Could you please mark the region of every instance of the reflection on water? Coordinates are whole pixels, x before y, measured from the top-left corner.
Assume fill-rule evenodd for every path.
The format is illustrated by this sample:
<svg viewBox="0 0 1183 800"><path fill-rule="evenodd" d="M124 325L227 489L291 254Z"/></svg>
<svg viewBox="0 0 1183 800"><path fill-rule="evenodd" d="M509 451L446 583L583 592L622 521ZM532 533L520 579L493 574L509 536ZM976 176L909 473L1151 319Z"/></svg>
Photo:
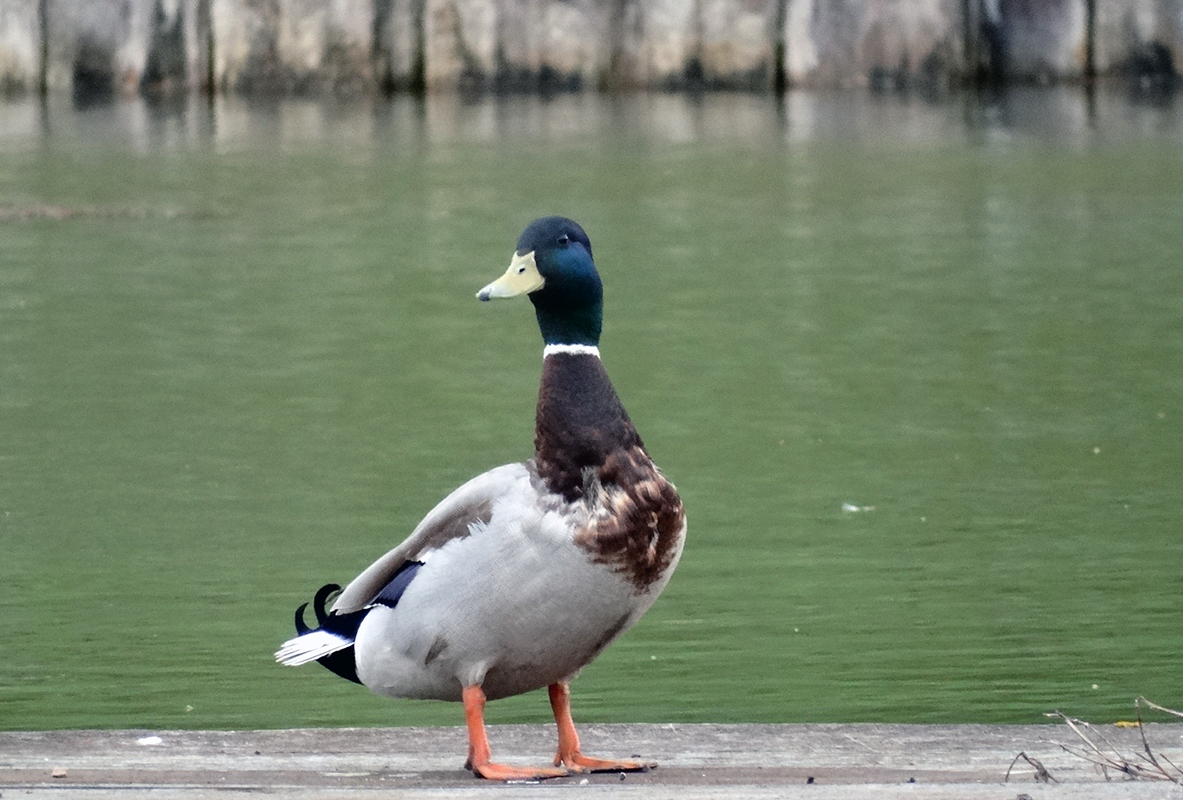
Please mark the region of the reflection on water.
<svg viewBox="0 0 1183 800"><path fill-rule="evenodd" d="M1113 91L1086 92L1078 88L1015 89L990 93L962 93L936 100L897 94L791 92L782 97L746 94L643 94L616 96L573 94L542 100L533 97L469 98L453 95L346 101L295 100L253 101L230 97L195 97L166 104L143 101L117 102L76 111L66 99L6 101L0 120L0 148L20 148L52 143L92 146L124 145L144 152L206 147L235 149L255 145L288 147L326 143L345 148L366 148L393 141L406 148L427 143L466 143L596 141L622 136L672 144L698 142L826 141L834 138L883 140L917 144L958 141L967 137L1022 137L1068 145L1083 145L1095 140L1155 134L1177 135L1183 124L1183 106L1171 97L1144 97Z"/></svg>
<svg viewBox="0 0 1183 800"><path fill-rule="evenodd" d="M538 213L570 213L589 229L606 283L605 361L647 444L687 501L691 533L679 571L655 608L576 682L577 716L593 721L759 720L1040 721L1053 708L1100 721L1126 715L1138 693L1172 706L1183 639L1179 486L1183 484L1183 348L1178 263L1183 247L1183 123L1174 104L1051 89L930 101L899 95L661 95L244 104L230 99L160 108L137 102L73 110L67 103L7 102L0 113L0 591L0 727L232 727L460 722L455 707L382 701L315 668L279 669L269 655L290 632L291 612L325 581L344 581L401 538L444 493L481 470L529 455L540 346L528 304L478 305L473 293L502 270L520 228ZM544 721L544 697L493 703L494 721Z"/></svg>

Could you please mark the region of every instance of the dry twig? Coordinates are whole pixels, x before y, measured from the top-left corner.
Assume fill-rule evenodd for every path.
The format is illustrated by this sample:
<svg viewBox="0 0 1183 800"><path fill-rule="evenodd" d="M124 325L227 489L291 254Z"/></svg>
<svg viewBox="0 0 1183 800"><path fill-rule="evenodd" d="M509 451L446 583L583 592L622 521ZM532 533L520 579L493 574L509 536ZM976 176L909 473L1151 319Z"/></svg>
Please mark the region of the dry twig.
<svg viewBox="0 0 1183 800"><path fill-rule="evenodd" d="M1150 746L1141 716L1142 706L1183 717L1183 713L1162 707L1140 697L1134 702L1137 713L1137 726L1141 736L1142 751L1129 755L1124 754L1100 732L1087 722L1070 717L1058 711L1046 716L1061 718L1086 746L1075 748L1061 743L1061 749L1098 766L1109 781L1109 770L1119 772L1132 779L1166 780L1178 784L1183 784L1183 771L1162 753L1156 753Z"/></svg>
<svg viewBox="0 0 1183 800"><path fill-rule="evenodd" d="M1009 775L1020 758L1036 769L1034 777L1036 782L1041 783L1058 782L1038 760L1028 755L1024 752L1020 752L1015 758L1008 769L1003 782L1009 782Z"/></svg>
<svg viewBox="0 0 1183 800"><path fill-rule="evenodd" d="M1164 712L1178 717L1183 718L1183 712L1178 711L1155 704L1144 697L1139 697L1135 702L1135 707L1145 706L1149 708L1160 712Z"/></svg>

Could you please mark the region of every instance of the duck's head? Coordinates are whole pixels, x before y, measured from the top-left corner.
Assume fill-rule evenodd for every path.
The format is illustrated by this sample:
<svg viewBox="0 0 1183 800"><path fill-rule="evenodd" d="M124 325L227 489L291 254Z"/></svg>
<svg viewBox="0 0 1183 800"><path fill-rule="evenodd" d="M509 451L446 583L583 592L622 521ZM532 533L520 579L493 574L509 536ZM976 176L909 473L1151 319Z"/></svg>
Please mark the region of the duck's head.
<svg viewBox="0 0 1183 800"><path fill-rule="evenodd" d="M553 216L535 220L522 232L509 268L503 276L482 289L476 296L483 301L527 294L533 303L544 342L549 345L566 344L598 346L602 324L602 284L594 265L590 241L581 227L568 218Z"/></svg>

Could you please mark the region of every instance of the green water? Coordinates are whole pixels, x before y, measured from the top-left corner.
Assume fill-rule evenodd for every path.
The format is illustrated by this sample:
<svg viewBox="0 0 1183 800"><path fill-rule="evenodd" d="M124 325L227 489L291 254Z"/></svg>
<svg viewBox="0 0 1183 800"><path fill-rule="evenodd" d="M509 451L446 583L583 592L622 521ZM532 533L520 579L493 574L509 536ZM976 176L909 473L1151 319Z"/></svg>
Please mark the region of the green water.
<svg viewBox="0 0 1183 800"><path fill-rule="evenodd" d="M460 724L457 705L383 700L316 667L280 668L270 655L291 630L291 611L325 581L344 582L404 536L437 499L480 470L529 456L541 345L528 303L478 304L473 293L504 269L520 229L537 214L567 213L588 228L606 285L605 362L648 447L684 495L691 527L684 559L665 595L640 624L585 671L573 688L577 721L777 721L1036 722L1055 708L1100 722L1130 715L1137 694L1179 708L1183 633L1183 283L1183 114L1173 105L1053 92L928 104L910 97L672 97L318 105L71 108L11 102L0 117L0 729L127 727L241 728L316 725ZM548 720L543 694L491 704L490 722Z"/></svg>

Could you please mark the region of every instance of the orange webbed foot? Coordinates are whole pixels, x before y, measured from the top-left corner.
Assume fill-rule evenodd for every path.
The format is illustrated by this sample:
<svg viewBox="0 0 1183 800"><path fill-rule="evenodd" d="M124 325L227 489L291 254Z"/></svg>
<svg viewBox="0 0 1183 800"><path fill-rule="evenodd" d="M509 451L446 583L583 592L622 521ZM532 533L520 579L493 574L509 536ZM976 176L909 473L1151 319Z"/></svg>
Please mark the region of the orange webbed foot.
<svg viewBox="0 0 1183 800"><path fill-rule="evenodd" d="M501 781L536 781L559 777L565 777L572 773L566 769L542 767L537 768L527 767L518 767L498 763L489 762L479 765L473 765L469 767L476 776L485 779Z"/></svg>
<svg viewBox="0 0 1183 800"><path fill-rule="evenodd" d="M653 768L657 767L657 763L619 760L608 760L588 757L577 751L565 754L560 751L555 757L555 765L567 767L572 773L593 772L646 772Z"/></svg>
<svg viewBox="0 0 1183 800"><path fill-rule="evenodd" d="M569 689L565 683L557 683L549 686L549 694L558 732L558 747L554 763L558 766L565 766L574 773L591 772L645 772L657 766L657 763L616 760L607 760L588 757L581 754L579 738L570 714Z"/></svg>

